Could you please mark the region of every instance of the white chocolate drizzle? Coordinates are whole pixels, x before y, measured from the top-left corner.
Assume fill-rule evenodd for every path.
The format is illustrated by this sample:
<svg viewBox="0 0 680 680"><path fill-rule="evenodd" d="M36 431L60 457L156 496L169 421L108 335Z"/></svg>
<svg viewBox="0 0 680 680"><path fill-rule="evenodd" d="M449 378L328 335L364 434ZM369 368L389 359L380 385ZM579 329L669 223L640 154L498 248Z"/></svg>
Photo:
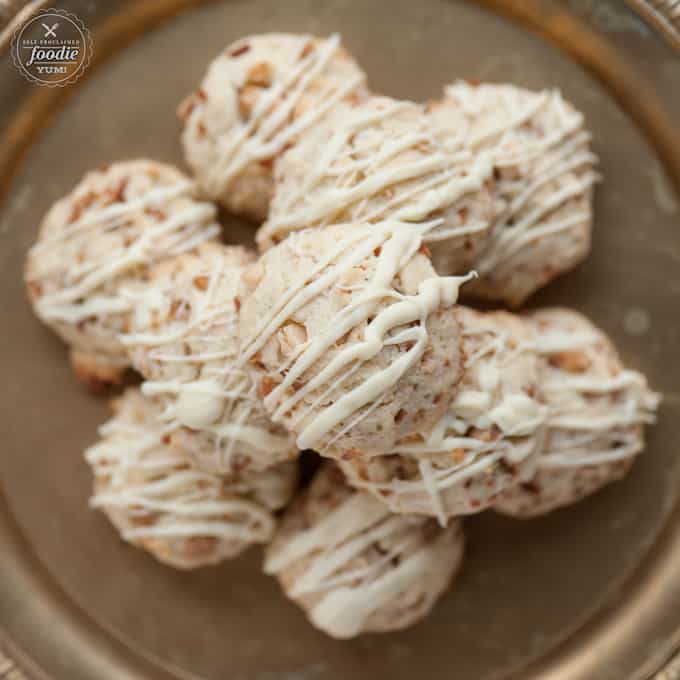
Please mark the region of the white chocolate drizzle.
<svg viewBox="0 0 680 680"><path fill-rule="evenodd" d="M428 576L438 582L445 573L444 580L448 580L460 561L463 549L462 537L455 537L456 545L452 548L450 532L460 532L459 526L444 530L427 541L422 532L427 519L391 514L384 505L362 493L354 493L344 500L317 523L295 534L269 552L264 567L266 573L278 574L302 560L307 562L287 591L292 599L314 596L314 601L308 612L309 619L319 628L338 638L350 638L362 632L371 616L394 605L398 607L399 600L409 588L420 587L423 591L441 589L441 584L428 581ZM379 544L384 546L379 553L368 557L373 546ZM439 573L436 577L431 576L432 569Z"/></svg>
<svg viewBox="0 0 680 680"><path fill-rule="evenodd" d="M188 467L184 455L162 443L163 436L172 431L150 417L148 422L137 422L122 412L98 429L102 440L86 450L85 457L99 482L91 501L92 507L124 513L129 517L129 525L121 528L122 538L133 542L155 538L209 537L247 543L261 543L269 540L276 525L270 511L257 503L239 495L242 490L238 483L228 484L216 476ZM133 519L139 515L153 517L153 521L136 524ZM129 400L142 398L129 392L122 399Z"/></svg>
<svg viewBox="0 0 680 680"><path fill-rule="evenodd" d="M206 181L206 190L213 195L220 195L224 190L245 167L252 162L271 159L281 153L303 133L312 127L341 100L363 84L364 76L358 72L343 80L322 77L332 60L338 56L341 44L339 35L335 34L326 39L317 41L315 48L306 53L307 41L300 41L300 51L295 64L261 92L248 120L230 128L215 139L218 157L210 168ZM301 114L295 115L305 97L309 98Z"/></svg>
<svg viewBox="0 0 680 680"><path fill-rule="evenodd" d="M194 182L183 180L169 186L154 188L137 198L112 204L98 209L88 208L82 217L60 230L41 239L30 251L30 257L58 247L65 241L82 242L95 238L98 233L121 232L121 244L118 249L106 252L97 260L68 266L66 283L60 290L46 294L36 301L36 312L45 321L61 321L72 324L94 316L130 312L134 301L121 290L111 291L107 285L140 265L148 265L164 256L169 256L190 250L203 241L216 237L221 230L214 220L216 213L213 204L190 201L181 209L170 213L167 217L141 229L135 218L147 208L167 208L167 202L180 197L192 197L194 190ZM39 270L31 273L31 277L45 276L49 271ZM61 261L54 264L51 269L62 269L66 264Z"/></svg>
<svg viewBox="0 0 680 680"><path fill-rule="evenodd" d="M226 257L207 259L200 268L185 274L184 278L161 280L154 288L139 295L134 308L140 331L121 337L124 346L144 348L150 362L167 365L174 374L185 375L184 379L148 380L142 384L142 392L148 396L162 397L166 407L163 419L170 427L182 426L211 433L215 440L216 469L230 472L234 456L247 456L263 467L292 457L295 447L291 436L273 432L274 427L262 408L251 373L238 359L238 318L233 299L241 269L230 265ZM162 325L156 331L144 330L156 309L167 317L167 310L183 289L189 291L189 319ZM191 283L196 277L204 281L205 290L196 289Z"/></svg>
<svg viewBox="0 0 680 680"><path fill-rule="evenodd" d="M415 295L400 294L392 287L394 278L420 248L425 234L438 222L416 225L390 221L372 225L351 225L347 235L322 257L316 267L297 282L273 305L251 337L242 339L242 360L246 361L258 352L283 323L313 299L335 285L342 275L375 252L379 252L372 277L347 306L340 310L329 320L326 332L306 342L288 367L285 377L263 400L275 422L280 422L285 414L314 392L322 392L312 405L318 408L316 415L309 406L298 420L308 419L296 438L299 449L315 448L337 427L365 408L376 408L384 395L422 356L428 344L427 317L437 309L455 305L460 285L472 277L433 277L422 281ZM410 347L388 366L373 373L360 385L340 395L339 389L348 376L360 366L374 357L388 344L410 343ZM291 386L324 356L337 340L364 322L366 326L363 340L339 349L325 367L291 394ZM286 241L294 249L298 234L291 234ZM328 406L321 407L319 402L326 402L335 394L339 395ZM352 420L341 433L356 423Z"/></svg>
<svg viewBox="0 0 680 680"><path fill-rule="evenodd" d="M587 197L599 176L592 168L598 158L587 148L592 136L583 129L583 115L568 105L557 90L535 93L508 86L485 85L471 86L462 81L445 88L446 97L456 102L468 119L473 121L473 133L463 130L459 139L451 128L444 134L452 136L452 143L465 144L474 151L489 153L496 168L521 168L518 180L498 179L497 192L507 204L492 228L493 236L477 265L481 277L491 272L497 279L511 275L518 262L526 257L525 245L542 237L553 237L590 221L592 216L588 202L581 206L576 201ZM541 116L546 111L551 111L554 129L542 136L536 135L529 141L519 137L522 128ZM573 209L566 215L558 209L572 201ZM559 182L559 188L548 193L544 188L552 182ZM483 112L498 110L498 115L487 120ZM481 129L475 129L475 122Z"/></svg>
<svg viewBox="0 0 680 680"><path fill-rule="evenodd" d="M418 125L421 108L410 102L375 97L369 109L349 107L317 129L318 133L300 142L290 154L290 164L302 154L307 165L304 177L285 182L274 200L269 218L258 234L259 241L304 228L348 221L377 222L387 219L421 223L431 217L433 213L451 208L464 195L479 191L492 174L492 165L488 153L473 154L464 148L444 149L426 124ZM470 221L459 227L443 227L426 233L425 242L438 241L483 230L489 225ZM398 131L381 132L381 125L403 113L409 114L415 119Z"/></svg>

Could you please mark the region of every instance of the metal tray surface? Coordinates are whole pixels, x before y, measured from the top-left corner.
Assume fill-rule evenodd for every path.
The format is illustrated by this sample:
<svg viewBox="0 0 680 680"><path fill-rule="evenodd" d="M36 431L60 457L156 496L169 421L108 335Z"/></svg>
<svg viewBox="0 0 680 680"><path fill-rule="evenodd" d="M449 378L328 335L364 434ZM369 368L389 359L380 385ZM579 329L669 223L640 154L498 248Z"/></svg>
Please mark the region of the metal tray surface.
<svg viewBox="0 0 680 680"><path fill-rule="evenodd" d="M0 285L2 305L0 371L0 645L30 677L64 679L200 678L210 680L462 679L531 678L598 680L653 677L680 644L680 518L675 502L680 483L680 57L621 1L490 0L480 3L439 0L240 0L194 4L180 0L57 3L80 16L94 34L95 54L89 70L77 85L53 89L37 87L21 79L5 52L0 61ZM564 304L585 312L612 335L627 363L645 372L665 397L658 426L650 431L648 448L627 478L577 506L526 523L487 513L467 519L468 556L457 584L426 621L407 631L337 643L314 630L262 572L257 549L236 561L190 573L173 572L118 539L103 517L87 508L91 479L81 454L107 413L106 402L88 395L71 377L62 344L33 317L20 281L24 256L45 210L91 167L111 160L144 156L181 163L175 105L198 82L209 60L235 37L274 30L326 34L338 30L366 70L375 91L420 100L436 96L443 84L459 76L509 82L531 87L558 87L588 115L605 180L597 192L593 252L587 262L534 297L530 305ZM251 243L253 226L225 216L227 239Z"/></svg>

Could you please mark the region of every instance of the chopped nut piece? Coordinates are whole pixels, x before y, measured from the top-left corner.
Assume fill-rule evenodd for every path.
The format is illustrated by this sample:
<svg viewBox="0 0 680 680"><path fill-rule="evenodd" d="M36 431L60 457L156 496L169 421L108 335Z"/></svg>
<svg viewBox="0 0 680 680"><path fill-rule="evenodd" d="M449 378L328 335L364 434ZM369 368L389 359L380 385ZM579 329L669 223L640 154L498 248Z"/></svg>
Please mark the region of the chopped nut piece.
<svg viewBox="0 0 680 680"><path fill-rule="evenodd" d="M590 366L590 361L584 352L576 351L566 351L551 355L549 361L552 366L566 371L570 373L581 373L586 371Z"/></svg>
<svg viewBox="0 0 680 680"><path fill-rule="evenodd" d="M266 62L260 62L251 68L246 77L246 82L250 84L262 87L270 87L272 80L272 72L271 65Z"/></svg>
<svg viewBox="0 0 680 680"><path fill-rule="evenodd" d="M205 275L200 276L193 277L193 285L198 289L203 291L207 290L209 283L209 277Z"/></svg>

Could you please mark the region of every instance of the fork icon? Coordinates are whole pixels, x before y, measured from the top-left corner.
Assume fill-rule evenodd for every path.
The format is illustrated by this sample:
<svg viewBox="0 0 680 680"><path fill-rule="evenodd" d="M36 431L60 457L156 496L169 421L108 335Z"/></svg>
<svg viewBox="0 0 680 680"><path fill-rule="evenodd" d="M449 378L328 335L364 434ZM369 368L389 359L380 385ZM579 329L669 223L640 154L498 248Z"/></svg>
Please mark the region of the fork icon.
<svg viewBox="0 0 680 680"><path fill-rule="evenodd" d="M50 27L45 24L46 23L41 23L46 32L44 37L46 38L51 36L56 37L56 28L58 27L59 23L60 22L56 22Z"/></svg>

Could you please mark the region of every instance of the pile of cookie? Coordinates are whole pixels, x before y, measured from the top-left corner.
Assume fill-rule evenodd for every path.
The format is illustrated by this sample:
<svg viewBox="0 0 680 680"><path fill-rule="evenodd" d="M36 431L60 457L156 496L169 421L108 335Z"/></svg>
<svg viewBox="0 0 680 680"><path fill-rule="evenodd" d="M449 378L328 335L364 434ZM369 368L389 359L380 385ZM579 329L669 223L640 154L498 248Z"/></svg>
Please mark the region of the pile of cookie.
<svg viewBox="0 0 680 680"><path fill-rule="evenodd" d="M133 368L144 380L113 399L113 417L100 428L100 441L84 452L95 479L91 505L104 511L123 538L172 566L189 569L231 558L254 544L267 544L264 567L318 628L338 638L403 628L423 618L450 584L463 558L462 516L488 509L518 517L531 517L571 504L624 475L644 446L644 426L654 421L658 400L640 373L624 368L610 340L587 319L568 309L545 309L522 315L504 311L482 312L458 304L459 294L516 307L537 289L582 260L589 251L596 161L582 116L556 91L532 92L512 86L455 81L438 101L423 105L375 95L338 37L272 34L241 39L214 59L198 89L179 106L183 149L194 178L152 159L118 162L91 172L48 212L26 261L25 280L36 315L67 342L75 374L95 391L126 383ZM255 237L259 252L223 242L216 204L261 223ZM323 462L306 489L298 489L299 456L302 450L313 450Z"/></svg>

